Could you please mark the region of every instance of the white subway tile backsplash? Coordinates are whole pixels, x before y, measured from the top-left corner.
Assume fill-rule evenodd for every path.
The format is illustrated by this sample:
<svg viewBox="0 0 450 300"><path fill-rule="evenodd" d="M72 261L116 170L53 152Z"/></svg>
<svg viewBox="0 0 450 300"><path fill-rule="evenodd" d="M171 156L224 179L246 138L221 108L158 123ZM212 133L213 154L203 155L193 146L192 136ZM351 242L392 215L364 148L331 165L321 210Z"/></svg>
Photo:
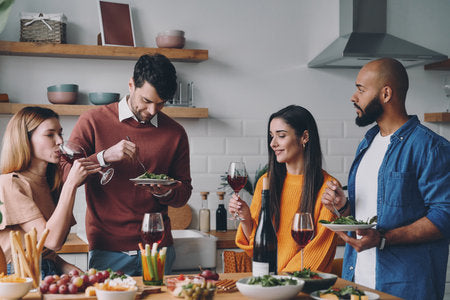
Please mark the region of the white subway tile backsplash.
<svg viewBox="0 0 450 300"><path fill-rule="evenodd" d="M206 156L203 156L191 155L190 160L190 167L191 173L207 173L208 171L208 161Z"/></svg>
<svg viewBox="0 0 450 300"><path fill-rule="evenodd" d="M207 119L178 119L175 121L177 121L184 127L187 134L189 138L194 137L202 137L207 136L207 132L209 120Z"/></svg>
<svg viewBox="0 0 450 300"><path fill-rule="evenodd" d="M337 156L324 156L323 170L324 169L325 170L332 175L336 173L342 173L343 171L343 157Z"/></svg>
<svg viewBox="0 0 450 300"><path fill-rule="evenodd" d="M208 191L215 191L219 189L220 187L220 175L223 175L221 174L193 174L191 175L192 179L193 192Z"/></svg>
<svg viewBox="0 0 450 300"><path fill-rule="evenodd" d="M267 137L264 137L260 139L260 154L267 156L268 156L268 152Z"/></svg>
<svg viewBox="0 0 450 300"><path fill-rule="evenodd" d="M267 121L263 120L244 120L243 123L243 135L246 136L255 136L262 137L266 136L267 132Z"/></svg>
<svg viewBox="0 0 450 300"><path fill-rule="evenodd" d="M253 178L256 171L260 169L266 165L268 161L268 159L267 155L250 155L244 157L244 161L246 165L247 171L250 177Z"/></svg>
<svg viewBox="0 0 450 300"><path fill-rule="evenodd" d="M225 174L225 172L227 172L230 162L235 161L242 161L242 157L240 156L209 156L208 159L208 167L209 165L208 172L210 173Z"/></svg>
<svg viewBox="0 0 450 300"><path fill-rule="evenodd" d="M236 119L211 119L208 123L208 136L214 137L233 136L242 136L243 129L242 128L242 120Z"/></svg>
<svg viewBox="0 0 450 300"><path fill-rule="evenodd" d="M356 139L347 138L343 139L329 139L328 142L328 150L327 154L330 155L350 155L354 154L356 149L359 144L360 140Z"/></svg>
<svg viewBox="0 0 450 300"><path fill-rule="evenodd" d="M319 122L317 122L317 124L319 132L319 137L324 138L329 138L327 137L336 138L343 137L343 122L341 121L327 120L322 120Z"/></svg>
<svg viewBox="0 0 450 300"><path fill-rule="evenodd" d="M260 139L256 138L227 138L226 141L226 154L235 155L236 155L243 154L241 155L257 154L259 153L260 143Z"/></svg>
<svg viewBox="0 0 450 300"><path fill-rule="evenodd" d="M347 138L357 138L360 140L362 140L365 134L373 125L366 126L364 127L360 127L356 125L354 120L345 120L344 123L344 137Z"/></svg>
<svg viewBox="0 0 450 300"><path fill-rule="evenodd" d="M190 147L191 155L206 154L225 154L225 139L220 137L193 137L190 141Z"/></svg>

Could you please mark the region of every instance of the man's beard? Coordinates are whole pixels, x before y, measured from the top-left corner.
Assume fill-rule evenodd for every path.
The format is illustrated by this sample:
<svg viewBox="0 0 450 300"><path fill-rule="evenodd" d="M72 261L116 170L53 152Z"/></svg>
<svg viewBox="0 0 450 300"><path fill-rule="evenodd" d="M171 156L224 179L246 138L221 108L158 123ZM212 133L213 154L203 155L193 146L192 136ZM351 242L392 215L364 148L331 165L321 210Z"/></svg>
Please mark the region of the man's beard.
<svg viewBox="0 0 450 300"><path fill-rule="evenodd" d="M383 108L380 102L378 96L375 96L369 103L363 111L358 105L354 104L354 106L361 110L361 116L357 116L355 120L356 125L360 126L358 127L363 127L373 123L374 122L383 114Z"/></svg>

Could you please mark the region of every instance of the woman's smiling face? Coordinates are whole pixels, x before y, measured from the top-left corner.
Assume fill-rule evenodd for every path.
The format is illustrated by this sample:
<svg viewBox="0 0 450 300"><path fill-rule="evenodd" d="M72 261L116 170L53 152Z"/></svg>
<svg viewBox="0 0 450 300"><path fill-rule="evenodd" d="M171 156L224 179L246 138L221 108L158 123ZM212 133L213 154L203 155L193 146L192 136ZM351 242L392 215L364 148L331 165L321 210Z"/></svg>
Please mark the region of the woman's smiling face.
<svg viewBox="0 0 450 300"><path fill-rule="evenodd" d="M303 147L301 141L301 139L296 136L295 130L282 119L280 118L274 118L270 124L270 131L271 141L270 146L274 152L278 163L295 164L301 160L303 156Z"/></svg>

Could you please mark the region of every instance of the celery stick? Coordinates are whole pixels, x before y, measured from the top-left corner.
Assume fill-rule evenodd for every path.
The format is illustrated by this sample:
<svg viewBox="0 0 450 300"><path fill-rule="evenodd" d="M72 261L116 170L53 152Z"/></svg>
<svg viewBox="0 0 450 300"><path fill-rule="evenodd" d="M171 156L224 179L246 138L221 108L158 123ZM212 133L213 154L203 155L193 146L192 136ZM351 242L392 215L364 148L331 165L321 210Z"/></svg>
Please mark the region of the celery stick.
<svg viewBox="0 0 450 300"><path fill-rule="evenodd" d="M158 244L157 243L153 243L152 251L151 252L151 256L153 267L153 271L155 275L155 276L154 280L156 281L160 280L159 279L157 268L157 248Z"/></svg>
<svg viewBox="0 0 450 300"><path fill-rule="evenodd" d="M145 252L147 264L150 273L151 279L151 280L155 280L155 275L154 270L152 264L151 254L150 245L146 244L145 247Z"/></svg>

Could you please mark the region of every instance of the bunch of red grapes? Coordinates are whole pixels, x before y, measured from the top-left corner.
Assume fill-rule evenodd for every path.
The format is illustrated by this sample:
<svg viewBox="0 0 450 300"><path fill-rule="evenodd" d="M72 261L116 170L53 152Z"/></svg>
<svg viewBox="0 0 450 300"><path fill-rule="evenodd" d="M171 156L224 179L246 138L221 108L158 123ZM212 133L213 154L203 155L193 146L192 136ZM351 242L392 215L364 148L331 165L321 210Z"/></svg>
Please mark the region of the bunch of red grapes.
<svg viewBox="0 0 450 300"><path fill-rule="evenodd" d="M41 282L40 287L40 292L43 294L47 293L54 294L75 294L79 292L84 292L87 287L95 284L96 283L101 283L110 277L111 270L98 271L92 267L87 273L83 273L81 274L75 269L71 271L67 274L57 275L49 275L44 278Z"/></svg>

